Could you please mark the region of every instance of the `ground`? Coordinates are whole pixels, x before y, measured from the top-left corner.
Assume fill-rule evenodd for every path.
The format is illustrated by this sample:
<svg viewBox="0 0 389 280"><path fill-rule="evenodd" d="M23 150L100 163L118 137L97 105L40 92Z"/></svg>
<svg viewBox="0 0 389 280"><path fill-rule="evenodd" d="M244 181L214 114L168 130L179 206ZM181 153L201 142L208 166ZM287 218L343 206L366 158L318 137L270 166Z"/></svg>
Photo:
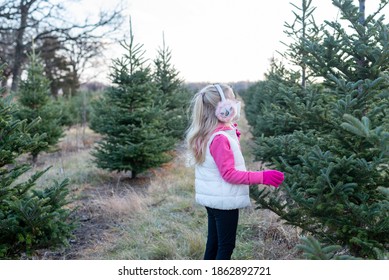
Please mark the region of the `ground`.
<svg viewBox="0 0 389 280"><path fill-rule="evenodd" d="M185 148L183 143L178 144L174 152L174 159L161 167L147 172L134 179L125 173L108 172L95 167L90 152L100 137L88 128L72 127L67 131L66 136L62 139L56 152L40 156L37 168L49 165L53 166L42 180L48 180L54 177L58 179L67 177L71 179L71 196L74 201L69 207L75 209L74 217L78 224L68 247L54 250L41 250L33 257L37 259L201 259L204 250L206 234L206 215L203 208L195 204L193 183L194 179L193 168L187 166ZM294 259L298 254L294 248L298 240L298 231L282 224L278 217L268 211L256 210L254 206L242 211L238 229L237 246L234 252L233 259ZM243 137L241 142L249 168L260 168L260 163L253 162L249 151L252 147L247 125L244 121L241 127Z"/></svg>

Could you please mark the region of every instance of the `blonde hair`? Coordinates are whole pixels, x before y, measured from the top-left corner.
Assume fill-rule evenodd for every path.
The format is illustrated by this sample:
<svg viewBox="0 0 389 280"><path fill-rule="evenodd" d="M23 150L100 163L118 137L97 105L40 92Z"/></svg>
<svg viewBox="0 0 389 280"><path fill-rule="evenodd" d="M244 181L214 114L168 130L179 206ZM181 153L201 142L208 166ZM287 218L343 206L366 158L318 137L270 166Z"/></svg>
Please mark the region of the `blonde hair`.
<svg viewBox="0 0 389 280"><path fill-rule="evenodd" d="M208 85L197 93L192 100L192 121L186 135L187 145L194 158L196 164L200 164L204 162L207 147L207 143L211 136L213 131L215 130L219 122L215 114L216 108L221 99L220 95L215 86L213 85ZM234 94L232 90L228 85L220 84L226 98L230 99L234 98Z"/></svg>

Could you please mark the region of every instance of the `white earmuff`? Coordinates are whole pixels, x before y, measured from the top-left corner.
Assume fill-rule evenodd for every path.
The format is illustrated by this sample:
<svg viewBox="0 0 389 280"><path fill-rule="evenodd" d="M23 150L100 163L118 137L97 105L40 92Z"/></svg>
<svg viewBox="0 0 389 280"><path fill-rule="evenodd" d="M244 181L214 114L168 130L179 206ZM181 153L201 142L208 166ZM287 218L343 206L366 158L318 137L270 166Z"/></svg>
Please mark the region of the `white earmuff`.
<svg viewBox="0 0 389 280"><path fill-rule="evenodd" d="M223 91L219 84L214 84L214 85L218 92L221 98L221 100L218 104L216 108L215 114L218 119L222 122L230 122L237 114L237 110L236 103L231 100L225 98L224 92Z"/></svg>

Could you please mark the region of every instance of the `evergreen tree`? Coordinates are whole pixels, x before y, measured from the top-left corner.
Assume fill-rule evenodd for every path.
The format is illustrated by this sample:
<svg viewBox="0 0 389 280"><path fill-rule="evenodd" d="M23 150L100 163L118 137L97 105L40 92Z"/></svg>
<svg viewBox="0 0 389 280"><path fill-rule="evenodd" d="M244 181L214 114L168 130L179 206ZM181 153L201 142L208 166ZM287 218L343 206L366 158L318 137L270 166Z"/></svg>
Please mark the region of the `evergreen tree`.
<svg viewBox="0 0 389 280"><path fill-rule="evenodd" d="M114 86L105 91L102 98L92 103L93 115L90 128L103 135L103 139L93 153L98 167L114 171L132 171L132 177L150 168L156 167L168 161L171 157L168 152L172 149L174 142L164 123L166 106L162 101L164 97L153 80L150 67L145 63L143 46L135 43L131 30L129 43L121 43L127 53L121 58L113 61L111 77Z"/></svg>
<svg viewBox="0 0 389 280"><path fill-rule="evenodd" d="M342 248L340 245L336 245L322 246L313 236L311 236L300 238L301 244L297 245L297 248L303 251L303 255L306 259L317 260L352 260L359 259L348 255L343 255L338 252L342 250Z"/></svg>
<svg viewBox="0 0 389 280"><path fill-rule="evenodd" d="M316 8L311 6L312 4L312 0L302 0L300 7L292 3L291 4L297 11L293 11L295 18L293 24L285 23L285 33L291 41L290 44L282 43L288 47L285 53L280 53L282 57L289 61L294 65L301 67L301 83L302 87L305 87L307 81L311 75L310 70L307 66L305 60L307 53L302 46L302 41L315 41L317 40L316 36L318 35L318 27L313 16L313 12L314 12Z"/></svg>
<svg viewBox="0 0 389 280"><path fill-rule="evenodd" d="M17 98L20 108L17 113L17 118L22 120L26 119L29 123L39 117L41 120L38 125L32 126L30 133L35 134L44 135L44 142L30 150L34 163L36 163L39 153L48 150L58 143L59 139L63 136L63 129L61 125L61 111L59 106L51 99L50 90L50 82L44 75L44 69L42 64L35 52L33 51L29 58L29 65L27 71L27 78L21 81Z"/></svg>
<svg viewBox="0 0 389 280"><path fill-rule="evenodd" d="M20 155L31 151L40 146L46 136L30 133L38 123L39 119L29 122L25 120L18 120L13 118L16 108L11 103L11 97L0 99L0 217L0 259L15 258L25 254L30 257L38 249L48 248L66 245L74 226L69 218L71 211L64 207L69 201L67 197L69 181L55 182L49 187L35 186L37 181L47 170L37 172L27 179L20 179L25 173L31 169L30 165L20 163L16 160Z"/></svg>
<svg viewBox="0 0 389 280"><path fill-rule="evenodd" d="M252 195L261 207L272 210L288 223L299 227L313 235L326 245L339 245L348 250L352 256L364 258L380 258L387 257L389 240L389 202L388 198L389 176L387 165L389 158L389 122L388 116L389 80L387 73L389 66L388 37L388 25L384 23L384 16L378 17L382 8L389 1L382 1L376 13L361 21L362 15L350 0L332 2L341 11L342 22L327 21L309 38L302 38L299 48L305 54L299 58L310 73L312 79L307 79L305 86L301 82L301 76L297 70L288 70L286 75L284 66L274 64L271 72L265 81L256 86L259 91L250 93L244 97L258 95L257 103L250 108L252 113L250 123L255 126L257 147L256 152L258 159L271 162L286 173L285 185L273 194L266 189L253 189ZM260 122L254 117L253 111L260 115ZM301 11L310 7L302 5ZM291 55L296 51L290 48ZM343 27L344 23L348 25L348 29Z"/></svg>
<svg viewBox="0 0 389 280"><path fill-rule="evenodd" d="M158 88L163 92L163 99L166 103L166 108L165 121L167 128L175 138L182 139L184 135L184 131L187 129L188 125L187 111L189 103L190 95L189 91L184 87L183 82L179 77L179 73L171 63L172 54L170 49L165 45L165 41L163 36L163 45L158 51L158 55L154 61L155 70L154 73L154 78Z"/></svg>

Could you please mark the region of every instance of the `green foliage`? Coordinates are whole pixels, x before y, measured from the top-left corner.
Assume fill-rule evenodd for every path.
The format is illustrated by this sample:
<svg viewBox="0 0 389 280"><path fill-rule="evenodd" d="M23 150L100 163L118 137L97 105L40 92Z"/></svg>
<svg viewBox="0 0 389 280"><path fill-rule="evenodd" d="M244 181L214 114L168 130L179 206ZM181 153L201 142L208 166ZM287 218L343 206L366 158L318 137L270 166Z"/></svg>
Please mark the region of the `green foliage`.
<svg viewBox="0 0 389 280"><path fill-rule="evenodd" d="M388 166L389 156L389 104L388 96L389 80L387 75L389 54L386 49L388 45L388 29L382 18L368 16L362 26L357 8L349 1L333 1L339 8L343 18L351 28L345 30L339 22L326 22L322 26L312 29L317 33L301 39L298 49L295 44L290 49L290 57L297 49L304 51L299 57L301 63L291 61L302 69L288 70L274 61L266 80L258 83L244 94L248 120L252 127L257 146L256 151L257 159L272 163L277 168L285 172L286 178L283 187L274 192L253 188L252 195L259 207L272 210L288 223L297 226L316 237L323 245L339 245L353 256L364 258L381 258L387 254L389 241L389 202L388 198L389 176ZM309 74L305 83L301 83L302 70Z"/></svg>
<svg viewBox="0 0 389 280"><path fill-rule="evenodd" d="M129 44L123 43L126 53L121 59L114 60L111 75L114 86L105 91L102 98L98 99L92 104L93 112L91 123L91 128L104 136L93 153L98 167L115 171L131 171L133 177L149 168L156 167L166 162L171 158L168 153L174 145L174 141L170 131L166 128L165 117L166 103L163 102L163 96L153 79L150 68L145 65L142 46L134 43L134 39L131 33Z"/></svg>
<svg viewBox="0 0 389 280"><path fill-rule="evenodd" d="M292 3L291 4L296 11L292 11L295 16L295 21L291 24L285 22L284 26L285 28L284 32L291 40L291 44L282 43L288 47L284 53L280 53L281 55L293 64L301 67L301 85L305 86L310 76L314 75L311 70L307 65L305 58L307 56L307 52L304 48L301 43L303 41L317 41L318 31L317 33L319 27L316 24L313 14L316 8L311 6L313 0L301 0L301 7L298 6Z"/></svg>
<svg viewBox="0 0 389 280"><path fill-rule="evenodd" d="M303 251L303 255L306 259L315 260L354 260L357 259L349 255L340 255L338 252L343 248L338 245L332 245L323 247L313 236L309 236L307 237L302 237L300 240L301 243L297 245L297 248Z"/></svg>
<svg viewBox="0 0 389 280"><path fill-rule="evenodd" d="M58 143L60 137L63 136L63 129L61 125L61 120L62 112L59 105L51 100L50 93L50 82L44 75L43 65L35 53L33 52L30 56L30 63L27 72L27 76L26 80L21 81L19 91L17 95L18 103L20 107L16 114L16 118L24 120L25 119L29 123L38 118L42 119L39 124L32 127L30 133L44 135L44 142L33 149L29 150L35 163L39 153L48 150Z"/></svg>
<svg viewBox="0 0 389 280"><path fill-rule="evenodd" d="M33 254L35 250L41 249L54 248L60 245L68 245L68 239L72 236L71 231L75 227L69 221L71 212L63 207L70 202L67 200L69 180L64 180L62 183L54 182L52 186L43 190L32 189L36 180L48 169L36 174L28 183L13 185L14 191L23 188L24 193L11 196L12 192L10 191L5 195L0 196L3 202L0 213L0 227L2 230L0 236L1 244L0 257L14 257L24 253L29 256Z"/></svg>
<svg viewBox="0 0 389 280"><path fill-rule="evenodd" d="M62 111L61 124L63 126L68 126L85 124L89 121L90 117L91 107L91 101L93 97L101 95L97 92L83 91L79 91L76 95L72 95L60 97L58 97L56 102L60 107L61 113Z"/></svg>
<svg viewBox="0 0 389 280"><path fill-rule="evenodd" d="M184 133L188 126L189 119L187 117L187 112L191 95L188 90L184 87L182 80L178 77L179 73L171 63L171 50L165 46L165 42L163 42L163 47L158 50L158 55L154 61L155 70L154 73L154 79L158 87L163 94L163 99L166 103L165 122L167 128L172 134L172 136L180 140L184 138Z"/></svg>
<svg viewBox="0 0 389 280"><path fill-rule="evenodd" d="M25 120L18 120L13 117L17 113L15 107L10 103L12 98L5 98L0 101L0 202L0 258L12 258L19 257L23 254L32 255L38 249L55 247L67 244L67 240L71 235L73 224L69 219L71 212L64 207L69 202L67 198L69 181L54 182L52 186L44 189L36 186L36 181L48 170L38 171L29 178L23 181L21 177L32 168L27 164L18 163L16 159L21 155L35 149L46 137L42 135L30 133L38 123L39 119L29 123Z"/></svg>

